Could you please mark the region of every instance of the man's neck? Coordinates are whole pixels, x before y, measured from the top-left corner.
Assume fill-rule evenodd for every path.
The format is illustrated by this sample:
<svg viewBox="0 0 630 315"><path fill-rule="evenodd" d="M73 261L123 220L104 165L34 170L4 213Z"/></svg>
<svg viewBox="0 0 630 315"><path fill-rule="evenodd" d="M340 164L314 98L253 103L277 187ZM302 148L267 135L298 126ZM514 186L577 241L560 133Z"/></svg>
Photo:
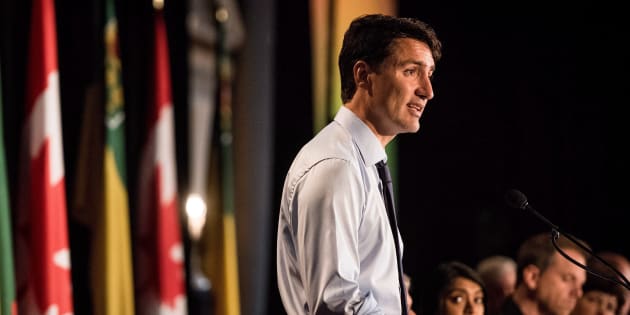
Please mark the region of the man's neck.
<svg viewBox="0 0 630 315"><path fill-rule="evenodd" d="M513 294L512 299L523 315L548 315L541 312L538 306L538 303L535 298L534 293L530 291L525 287L522 284L517 286L517 287Z"/></svg>
<svg viewBox="0 0 630 315"><path fill-rule="evenodd" d="M355 96L350 102L343 105L351 111L360 119L366 124L378 139L384 149L388 143L394 139L395 135L385 135L379 132L376 125L370 119L365 106L361 106L361 100L359 96Z"/></svg>

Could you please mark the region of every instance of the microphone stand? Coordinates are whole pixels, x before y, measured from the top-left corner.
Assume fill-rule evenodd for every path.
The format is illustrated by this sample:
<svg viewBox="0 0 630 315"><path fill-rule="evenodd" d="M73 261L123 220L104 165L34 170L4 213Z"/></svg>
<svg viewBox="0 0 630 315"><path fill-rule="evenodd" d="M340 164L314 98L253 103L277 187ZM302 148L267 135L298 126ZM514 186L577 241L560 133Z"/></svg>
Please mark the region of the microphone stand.
<svg viewBox="0 0 630 315"><path fill-rule="evenodd" d="M553 245L560 254L571 262L580 267L589 273L600 278L620 285L630 291L630 282L624 275L605 260L597 255L589 248L576 239L570 234L562 232L558 226L554 224L529 205L529 203L523 195L523 202L520 208L529 210L533 214L545 223L551 227L551 241ZM623 282L613 277L606 276L592 270L574 259L567 254L558 246L557 241L561 234L585 251L602 263L610 269L623 280Z"/></svg>

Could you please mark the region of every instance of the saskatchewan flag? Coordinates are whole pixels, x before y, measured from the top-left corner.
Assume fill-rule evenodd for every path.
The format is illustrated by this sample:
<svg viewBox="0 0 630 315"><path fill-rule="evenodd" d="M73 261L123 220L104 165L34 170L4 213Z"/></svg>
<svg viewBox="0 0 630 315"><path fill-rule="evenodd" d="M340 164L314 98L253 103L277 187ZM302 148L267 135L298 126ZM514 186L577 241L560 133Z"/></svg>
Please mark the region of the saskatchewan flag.
<svg viewBox="0 0 630 315"><path fill-rule="evenodd" d="M14 267L13 258L12 234L10 208L4 146L3 121L3 114L2 95L0 90L0 315L17 314Z"/></svg>
<svg viewBox="0 0 630 315"><path fill-rule="evenodd" d="M132 267L131 244L125 158L125 117L121 73L121 65L118 49L118 35L117 22L113 0L107 0L105 4L105 27L104 31L105 53L105 142L103 161L103 207L99 214L99 219L95 221L94 231L92 269L94 314L119 315L127 315L134 314L134 297Z"/></svg>
<svg viewBox="0 0 630 315"><path fill-rule="evenodd" d="M222 189L221 200L223 208L222 228L223 232L222 238L223 242L222 247L223 251L222 256L223 278L221 291L223 295L217 309L219 313L227 315L237 315L241 313L240 306L237 245L234 203L234 193L233 136L232 100L233 68L228 49L227 22L223 21L218 24L220 49L218 62L219 72L219 96L220 122L221 166L221 185Z"/></svg>

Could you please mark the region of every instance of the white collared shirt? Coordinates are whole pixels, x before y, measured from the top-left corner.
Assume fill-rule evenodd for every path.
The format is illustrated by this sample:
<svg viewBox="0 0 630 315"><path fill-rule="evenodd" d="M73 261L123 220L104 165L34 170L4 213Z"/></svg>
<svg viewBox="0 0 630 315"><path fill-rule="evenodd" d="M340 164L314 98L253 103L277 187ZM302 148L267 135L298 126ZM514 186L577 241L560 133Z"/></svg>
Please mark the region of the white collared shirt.
<svg viewBox="0 0 630 315"><path fill-rule="evenodd" d="M324 128L308 143L302 148L294 160L287 174L282 195L278 226L277 253L277 269L278 285L283 304L288 314L401 314L401 304L394 242L381 192L381 184L375 164L387 158L385 151L374 134L353 112L342 106L332 122Z"/></svg>

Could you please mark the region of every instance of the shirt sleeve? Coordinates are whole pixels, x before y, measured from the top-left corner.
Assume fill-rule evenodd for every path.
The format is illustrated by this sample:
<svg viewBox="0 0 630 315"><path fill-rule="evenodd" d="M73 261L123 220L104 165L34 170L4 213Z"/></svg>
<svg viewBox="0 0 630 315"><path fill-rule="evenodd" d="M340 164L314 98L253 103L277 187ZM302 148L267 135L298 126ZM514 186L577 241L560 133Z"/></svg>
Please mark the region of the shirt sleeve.
<svg viewBox="0 0 630 315"><path fill-rule="evenodd" d="M296 224L297 259L301 274L305 276L304 285L310 314L382 314L371 292L362 292L359 285L360 262L359 247L359 230L365 210L366 195L360 170L350 162L340 159L327 159L313 166L300 182L294 201L297 209Z"/></svg>

